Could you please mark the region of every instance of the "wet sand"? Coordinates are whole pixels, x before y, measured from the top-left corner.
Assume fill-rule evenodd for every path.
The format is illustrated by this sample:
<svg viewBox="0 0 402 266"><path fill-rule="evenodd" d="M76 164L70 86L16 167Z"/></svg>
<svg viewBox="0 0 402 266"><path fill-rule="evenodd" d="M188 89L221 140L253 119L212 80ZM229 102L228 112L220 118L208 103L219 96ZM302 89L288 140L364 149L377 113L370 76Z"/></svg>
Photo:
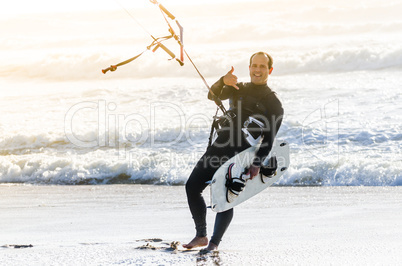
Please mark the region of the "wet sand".
<svg viewBox="0 0 402 266"><path fill-rule="evenodd" d="M351 265L402 265L402 256L399 250L402 246L402 187L271 187L248 201L236 207L234 218L220 245L219 254L199 255L197 250L187 251L178 245L178 249L170 246L172 242L188 242L194 235L194 227L187 205L184 186L120 185L72 186L0 185L0 265L108 265L112 264L157 265L192 265L196 264L235 265L312 265ZM214 213L208 210L208 234L212 235ZM209 202L208 190L204 195Z"/></svg>

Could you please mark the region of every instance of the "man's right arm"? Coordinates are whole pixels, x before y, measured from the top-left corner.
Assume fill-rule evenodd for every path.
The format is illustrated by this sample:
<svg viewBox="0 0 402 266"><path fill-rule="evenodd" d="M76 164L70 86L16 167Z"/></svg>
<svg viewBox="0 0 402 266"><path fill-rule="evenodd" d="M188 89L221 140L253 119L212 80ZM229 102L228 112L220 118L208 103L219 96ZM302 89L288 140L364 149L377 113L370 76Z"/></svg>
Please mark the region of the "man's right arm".
<svg viewBox="0 0 402 266"><path fill-rule="evenodd" d="M224 100L229 98L233 91L233 89L239 90L238 86L237 85L237 76L233 75L234 70L233 66L230 71L224 76L222 77L216 82L212 85L211 89L213 93L212 95L211 90L208 94L208 99L213 100L214 100L213 97L214 95L218 97L219 99Z"/></svg>
<svg viewBox="0 0 402 266"><path fill-rule="evenodd" d="M225 85L223 81L223 77L220 78L220 79L211 86L211 91L208 92L208 99L213 100L214 100L214 96L216 96L221 99L223 98L221 98L223 90L223 89L225 86Z"/></svg>

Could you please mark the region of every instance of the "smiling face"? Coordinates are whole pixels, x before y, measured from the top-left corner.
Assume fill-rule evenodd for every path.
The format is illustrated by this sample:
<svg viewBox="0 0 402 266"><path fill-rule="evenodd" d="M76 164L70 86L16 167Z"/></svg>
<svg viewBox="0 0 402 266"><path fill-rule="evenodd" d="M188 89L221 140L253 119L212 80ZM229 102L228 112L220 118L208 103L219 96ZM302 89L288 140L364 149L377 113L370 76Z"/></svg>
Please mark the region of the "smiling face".
<svg viewBox="0 0 402 266"><path fill-rule="evenodd" d="M257 54L252 57L251 62L249 67L249 71L251 80L252 83L256 85L262 85L267 84L269 73L270 75L273 69L273 67L269 68L269 59L266 55L262 54Z"/></svg>

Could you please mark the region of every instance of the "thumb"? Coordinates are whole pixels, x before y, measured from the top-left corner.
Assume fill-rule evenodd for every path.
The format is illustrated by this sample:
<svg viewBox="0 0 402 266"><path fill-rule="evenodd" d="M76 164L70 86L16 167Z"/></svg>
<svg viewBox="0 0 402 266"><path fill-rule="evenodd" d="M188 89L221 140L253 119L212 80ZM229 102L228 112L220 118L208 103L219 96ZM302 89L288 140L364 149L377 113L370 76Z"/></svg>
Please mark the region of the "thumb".
<svg viewBox="0 0 402 266"><path fill-rule="evenodd" d="M228 72L232 74L234 71L234 67L232 66L230 71Z"/></svg>

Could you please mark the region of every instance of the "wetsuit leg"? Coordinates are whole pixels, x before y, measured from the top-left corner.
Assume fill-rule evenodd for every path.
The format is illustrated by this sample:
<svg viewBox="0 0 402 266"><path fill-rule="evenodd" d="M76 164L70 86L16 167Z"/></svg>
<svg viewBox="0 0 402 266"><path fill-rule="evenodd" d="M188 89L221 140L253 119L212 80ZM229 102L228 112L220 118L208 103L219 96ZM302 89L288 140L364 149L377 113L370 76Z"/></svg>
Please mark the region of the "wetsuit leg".
<svg viewBox="0 0 402 266"><path fill-rule="evenodd" d="M206 204L202 194L203 191L207 186L206 182L212 179L214 172L215 174L216 169L209 167L205 167L204 164L207 163L209 155L207 151L203 156L198 162L191 174L186 184L186 190L187 198L191 214L194 220L195 225L196 229L196 236L201 237L206 236Z"/></svg>
<svg viewBox="0 0 402 266"><path fill-rule="evenodd" d="M213 235L210 241L211 242L217 246L218 246L221 240L233 217L233 208L222 212L221 212L216 215L214 229Z"/></svg>
<svg viewBox="0 0 402 266"><path fill-rule="evenodd" d="M249 147L249 144L238 145L240 144L231 145L228 142L228 145L213 145L207 149L205 153L198 162L192 172L186 184L186 191L189 208L195 223L196 231L196 236L201 237L206 236L206 205L202 193L207 186L206 182L211 180L213 176L220 166L236 154ZM233 210L225 214L217 214L217 223L215 231L217 242L220 242L220 238L222 237L233 216ZM226 143L229 138L229 132L223 132L218 137L215 143Z"/></svg>

